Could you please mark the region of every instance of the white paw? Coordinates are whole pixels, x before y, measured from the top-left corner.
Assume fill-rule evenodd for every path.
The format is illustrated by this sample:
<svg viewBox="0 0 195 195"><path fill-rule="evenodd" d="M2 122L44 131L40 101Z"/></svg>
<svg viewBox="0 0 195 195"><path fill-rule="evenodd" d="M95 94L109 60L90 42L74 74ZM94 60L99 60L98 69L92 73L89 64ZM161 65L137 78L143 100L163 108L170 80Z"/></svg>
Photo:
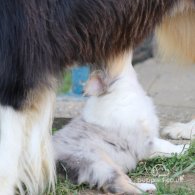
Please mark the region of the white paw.
<svg viewBox="0 0 195 195"><path fill-rule="evenodd" d="M189 149L190 145L188 144L182 145L184 144L180 145L176 145L175 152L177 154L183 154Z"/></svg>
<svg viewBox="0 0 195 195"><path fill-rule="evenodd" d="M162 135L173 139L190 139L195 138L195 120L190 121L192 122L186 123L175 123L169 126L162 130Z"/></svg>
<svg viewBox="0 0 195 195"><path fill-rule="evenodd" d="M187 149L188 151L189 145L185 144L187 145L177 145L171 143L171 142L161 139L157 138L155 139L154 140L153 150L151 152L151 156L150 154L149 158L159 157L158 156L170 157L174 154L183 154Z"/></svg>
<svg viewBox="0 0 195 195"><path fill-rule="evenodd" d="M141 190L145 192L147 192L151 193L156 191L156 186L154 184L144 183L136 183L136 186Z"/></svg>

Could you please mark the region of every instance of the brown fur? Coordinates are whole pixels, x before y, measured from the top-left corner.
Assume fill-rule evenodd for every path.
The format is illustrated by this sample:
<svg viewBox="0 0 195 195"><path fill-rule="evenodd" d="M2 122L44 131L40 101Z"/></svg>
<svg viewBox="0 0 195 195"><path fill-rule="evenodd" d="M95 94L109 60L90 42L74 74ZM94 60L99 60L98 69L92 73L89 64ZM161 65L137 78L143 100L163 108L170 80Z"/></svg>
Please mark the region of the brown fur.
<svg viewBox="0 0 195 195"><path fill-rule="evenodd" d="M188 9L181 12L177 13L170 17L166 16L161 25L157 28L156 33L157 40L159 44L159 48L160 56L161 54L164 59L176 59L177 63L195 63L195 33L194 35L195 29L195 10L193 9Z"/></svg>

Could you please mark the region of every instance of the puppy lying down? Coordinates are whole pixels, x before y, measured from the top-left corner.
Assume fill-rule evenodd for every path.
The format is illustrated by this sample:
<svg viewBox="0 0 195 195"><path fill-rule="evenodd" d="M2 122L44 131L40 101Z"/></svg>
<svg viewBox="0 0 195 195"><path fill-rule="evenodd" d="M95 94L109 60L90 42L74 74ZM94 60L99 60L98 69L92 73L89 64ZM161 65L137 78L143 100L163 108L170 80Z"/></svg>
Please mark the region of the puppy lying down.
<svg viewBox="0 0 195 195"><path fill-rule="evenodd" d="M101 73L92 74L86 86L85 93L90 96L81 114L53 136L53 140L56 160L60 166L62 166L70 180L78 184L87 183L92 187L100 188L107 192L116 193L135 194L142 193L142 191L154 191L156 187L152 184L142 183L134 183L124 174L135 168L138 161L159 155L164 155L169 156L173 153L180 153L184 151L184 145L174 145L166 141L159 138L159 123L152 100L146 94L139 83L135 72L130 62L132 57L129 55L129 61L126 62L119 76L112 78L109 74Z"/></svg>

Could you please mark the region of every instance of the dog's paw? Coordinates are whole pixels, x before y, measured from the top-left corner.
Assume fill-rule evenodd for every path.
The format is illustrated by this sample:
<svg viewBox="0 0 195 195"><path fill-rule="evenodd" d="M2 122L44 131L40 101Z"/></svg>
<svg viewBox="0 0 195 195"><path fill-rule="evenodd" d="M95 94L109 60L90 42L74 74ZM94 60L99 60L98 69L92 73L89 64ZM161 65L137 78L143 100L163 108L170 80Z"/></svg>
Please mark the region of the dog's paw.
<svg viewBox="0 0 195 195"><path fill-rule="evenodd" d="M168 137L172 139L191 139L195 138L195 120L190 121L192 122L186 123L175 123L169 126L162 130L161 134L164 136Z"/></svg>
<svg viewBox="0 0 195 195"><path fill-rule="evenodd" d="M136 186L141 190L150 194L153 194L156 190L156 186L154 184L144 183L136 183Z"/></svg>
<svg viewBox="0 0 195 195"><path fill-rule="evenodd" d="M183 154L189 149L190 145L188 144L183 144L181 145L176 145L175 154Z"/></svg>

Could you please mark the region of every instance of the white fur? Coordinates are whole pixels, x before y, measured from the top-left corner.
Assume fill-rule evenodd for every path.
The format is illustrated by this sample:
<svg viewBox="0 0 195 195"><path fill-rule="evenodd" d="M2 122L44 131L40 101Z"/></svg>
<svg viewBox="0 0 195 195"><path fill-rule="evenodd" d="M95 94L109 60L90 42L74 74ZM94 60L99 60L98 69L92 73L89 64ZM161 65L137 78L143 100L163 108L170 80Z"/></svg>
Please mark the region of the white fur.
<svg viewBox="0 0 195 195"><path fill-rule="evenodd" d="M141 189L145 192L151 192L149 193L156 191L156 188L154 184L141 183L137 183L136 186Z"/></svg>
<svg viewBox="0 0 195 195"><path fill-rule="evenodd" d="M118 80L109 87L108 94L102 97L96 96L90 97L87 102L84 108L83 113L83 118L89 123L97 125L101 127L106 128L107 131L111 131L113 136L116 134L115 141L120 143L120 139L128 140L128 143L130 143L132 150L137 152L139 161L140 160L148 157L150 151L149 151L147 146L150 141L153 141L153 137L158 137L159 133L159 123L152 100L147 96L145 92L142 88L138 81L136 73L133 68L131 63L132 55L124 54L125 62L123 71L116 80ZM135 161L131 157L124 154L118 154L114 153L116 161L119 162L121 167L126 167L126 169L132 169L132 165ZM102 146L107 147L103 144L102 142ZM112 155L111 151L108 152Z"/></svg>
<svg viewBox="0 0 195 195"><path fill-rule="evenodd" d="M183 154L189 147L189 145L175 145L171 143L168 141L162 139L156 138L155 138L153 143L154 145L153 144L153 149L152 149L150 158L152 158L158 156L164 156L169 157L174 154Z"/></svg>
<svg viewBox="0 0 195 195"><path fill-rule="evenodd" d="M102 97L93 96L89 98L83 111L83 117L87 122L101 126L111 130L112 131L114 126L118 132L121 136L126 137L130 135L138 129L142 130L143 128L147 129L148 127L151 134L158 136L159 123L156 115L154 106L150 98L146 94L139 83L135 72L131 64L132 55L124 54L125 61L124 68L117 81L110 87L107 95Z"/></svg>
<svg viewBox="0 0 195 195"><path fill-rule="evenodd" d="M163 128L162 135L167 136L173 139L194 139L195 137L195 120L190 121L192 122L184 123L176 123L172 124L164 129Z"/></svg>
<svg viewBox="0 0 195 195"><path fill-rule="evenodd" d="M136 73L133 68L131 64L132 55L124 55L125 61L124 68L117 81L110 87L107 95L102 97L94 96L89 98L83 111L83 115L84 119L88 122L105 128L113 133L115 132L117 136L115 141L120 143L120 138L125 138L131 144L132 150L137 152L139 160L146 158L158 156L170 156L175 153L180 154L188 149L189 146L179 145L175 145L167 141L158 138L159 132L159 124L155 109L152 100L148 97L137 79ZM132 169L132 165L135 161L129 157L130 155L115 153L114 155L112 151L107 150L105 145L101 143L101 148L110 152L108 152L112 157L123 169L125 171L124 167L130 170ZM146 191L147 187L155 189L154 187L147 184L143 186L142 190ZM148 142L152 142L151 151L148 147Z"/></svg>
<svg viewBox="0 0 195 195"><path fill-rule="evenodd" d="M16 111L11 108L7 107L1 107L1 126L0 133L1 131L0 152L0 195L14 195L16 186L19 189L21 194L25 194L25 193L22 187L22 183L26 186L27 193L31 195L37 195L42 193L46 190L46 186L54 188L55 177L55 173L53 155L53 151L51 143L51 138L49 130L51 127L52 115L53 109L54 95L52 92L48 92L42 101L38 103L37 108L33 108L30 110L20 111Z"/></svg>
<svg viewBox="0 0 195 195"><path fill-rule="evenodd" d="M19 178L19 172L18 170L20 161L20 156L22 151L23 131L22 132L24 125L25 127L25 120L24 116L20 113L15 111L11 108L7 107L2 107L1 105L0 112L1 123L0 130L0 195L13 195L14 193L15 187Z"/></svg>

